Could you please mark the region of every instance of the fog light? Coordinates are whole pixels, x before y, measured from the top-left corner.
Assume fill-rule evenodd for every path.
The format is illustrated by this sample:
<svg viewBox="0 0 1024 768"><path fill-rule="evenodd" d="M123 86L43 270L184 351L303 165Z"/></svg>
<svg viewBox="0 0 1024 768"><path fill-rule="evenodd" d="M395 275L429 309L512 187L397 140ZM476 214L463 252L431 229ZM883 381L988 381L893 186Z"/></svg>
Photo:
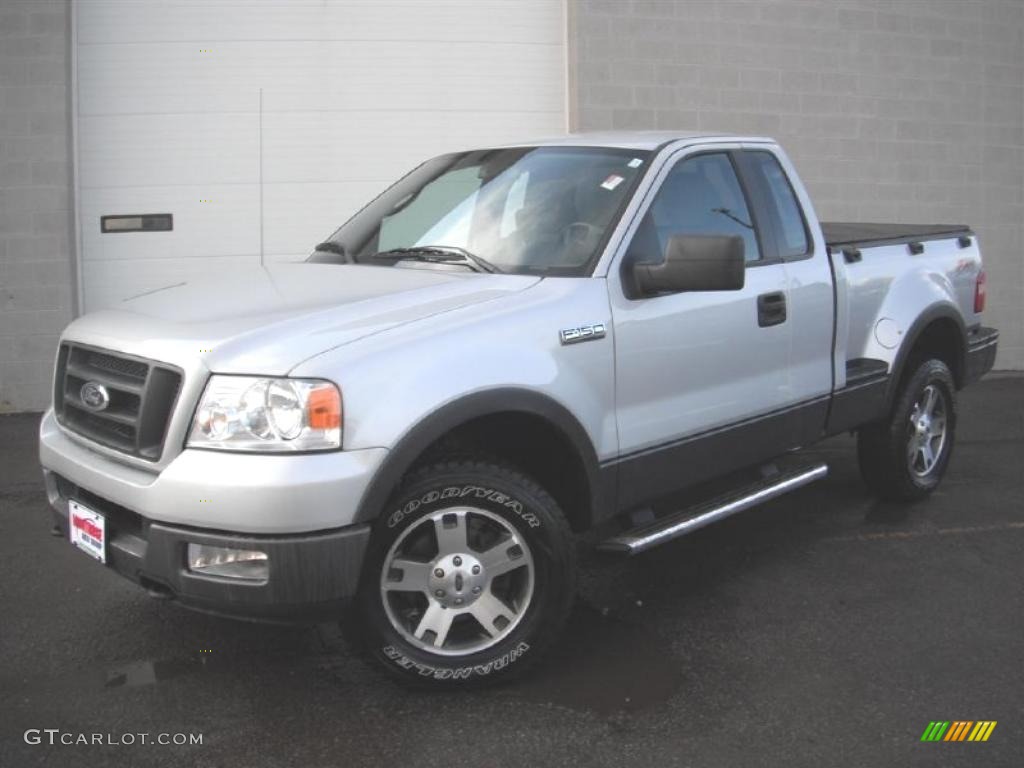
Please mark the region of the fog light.
<svg viewBox="0 0 1024 768"><path fill-rule="evenodd" d="M265 581L268 576L269 566L267 554L259 551L217 547L189 543L187 553L189 570L199 574L258 581Z"/></svg>

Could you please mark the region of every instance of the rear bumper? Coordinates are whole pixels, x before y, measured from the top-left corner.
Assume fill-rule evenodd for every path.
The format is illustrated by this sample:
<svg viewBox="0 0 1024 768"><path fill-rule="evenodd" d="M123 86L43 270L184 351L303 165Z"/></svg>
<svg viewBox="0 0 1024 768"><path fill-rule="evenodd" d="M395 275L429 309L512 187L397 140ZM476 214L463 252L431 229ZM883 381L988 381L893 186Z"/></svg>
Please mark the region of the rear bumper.
<svg viewBox="0 0 1024 768"><path fill-rule="evenodd" d="M965 385L978 380L994 366L997 352L999 333L995 328L979 327L971 331L968 335L967 353L965 362L964 381Z"/></svg>
<svg viewBox="0 0 1024 768"><path fill-rule="evenodd" d="M187 608L238 618L268 621L319 620L337 618L348 599L356 593L370 527L363 524L330 531L289 535L255 535L209 531L154 522L86 490L50 470L44 470L44 479L56 526L68 537L68 502L71 498L104 515L107 529L106 566L149 590L155 596L174 599ZM253 582L198 574L187 570L187 547L188 543L263 551L268 555L269 571L266 581Z"/></svg>

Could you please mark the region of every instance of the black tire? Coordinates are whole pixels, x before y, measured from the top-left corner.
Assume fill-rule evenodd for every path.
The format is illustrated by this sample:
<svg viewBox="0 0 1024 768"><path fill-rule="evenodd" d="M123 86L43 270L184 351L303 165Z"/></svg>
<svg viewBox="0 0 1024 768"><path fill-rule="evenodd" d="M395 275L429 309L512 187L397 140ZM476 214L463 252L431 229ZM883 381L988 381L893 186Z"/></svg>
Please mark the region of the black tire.
<svg viewBox="0 0 1024 768"><path fill-rule="evenodd" d="M420 687L464 687L508 681L528 670L556 640L567 620L575 593L575 547L566 519L555 500L538 484L515 468L497 461L441 460L417 469L404 480L375 524L356 603L356 628L365 651L400 681ZM483 552L494 553L502 548L492 543L477 549L474 543L503 542L512 565L508 574L490 578ZM466 551L460 558L441 548L442 529L465 530ZM508 613L497 618L489 631L473 611L485 613L497 594ZM438 619L440 632L415 633L425 626L427 609ZM423 647L438 642L442 631L445 655ZM393 568L397 558L416 562L416 568ZM411 573L409 587L428 584L427 590L404 590L406 573ZM466 566L478 562L483 573L472 577ZM449 581L436 581L439 572ZM454 606L456 600L474 604Z"/></svg>
<svg viewBox="0 0 1024 768"><path fill-rule="evenodd" d="M858 458L862 478L870 490L882 499L893 501L914 501L926 497L938 486L948 466L954 448L957 416L956 391L952 373L945 363L935 358L919 362L912 370L897 395L888 420L861 428L858 435ZM931 389L941 395L941 404L944 409L945 426L944 439L930 438L931 460L924 458L919 448L912 454L911 439L921 446L927 434L918 431L914 420L915 408L920 408Z"/></svg>

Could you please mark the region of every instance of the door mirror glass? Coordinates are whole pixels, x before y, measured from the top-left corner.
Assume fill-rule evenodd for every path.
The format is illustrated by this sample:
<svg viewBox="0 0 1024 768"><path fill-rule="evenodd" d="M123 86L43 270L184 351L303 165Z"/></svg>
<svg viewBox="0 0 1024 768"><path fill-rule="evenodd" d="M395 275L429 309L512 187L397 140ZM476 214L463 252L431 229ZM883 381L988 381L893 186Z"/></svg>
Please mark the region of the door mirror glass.
<svg viewBox="0 0 1024 768"><path fill-rule="evenodd" d="M743 289L745 282L744 240L738 235L674 234L668 240L663 261L657 263L635 262L632 267L634 287L643 296L689 291L722 291Z"/></svg>

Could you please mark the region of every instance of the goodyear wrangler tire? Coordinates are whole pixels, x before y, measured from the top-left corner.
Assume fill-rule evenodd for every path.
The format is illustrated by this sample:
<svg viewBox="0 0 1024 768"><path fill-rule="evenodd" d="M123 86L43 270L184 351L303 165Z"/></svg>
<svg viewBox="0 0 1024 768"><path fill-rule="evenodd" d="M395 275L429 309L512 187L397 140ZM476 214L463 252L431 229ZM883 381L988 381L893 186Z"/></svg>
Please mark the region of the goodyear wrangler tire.
<svg viewBox="0 0 1024 768"><path fill-rule="evenodd" d="M925 497L938 486L948 466L954 446L957 415L954 379L948 366L939 359L922 360L913 371L898 394L889 420L862 428L858 435L858 458L862 477L869 489L880 498L893 501L914 501Z"/></svg>
<svg viewBox="0 0 1024 768"><path fill-rule="evenodd" d="M435 687L468 686L516 677L538 660L558 636L568 616L575 591L575 548L564 516L554 499L528 476L505 464L479 461L441 461L415 471L402 484L375 525L358 596L358 624L366 650L390 672L409 683Z"/></svg>

